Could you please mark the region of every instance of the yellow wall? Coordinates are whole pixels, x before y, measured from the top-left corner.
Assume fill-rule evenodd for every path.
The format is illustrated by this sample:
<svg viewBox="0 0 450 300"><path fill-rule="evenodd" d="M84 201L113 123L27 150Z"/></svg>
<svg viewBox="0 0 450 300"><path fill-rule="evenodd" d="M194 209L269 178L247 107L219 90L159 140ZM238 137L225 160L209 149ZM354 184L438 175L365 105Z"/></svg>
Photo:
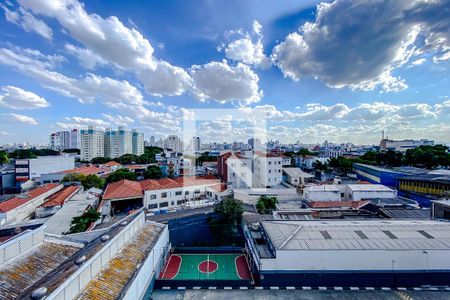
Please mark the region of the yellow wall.
<svg viewBox="0 0 450 300"><path fill-rule="evenodd" d="M444 191L450 191L450 185L445 185L441 183L435 183L419 181L400 180L399 183L399 189L403 191L409 191L435 195L441 196L442 195Z"/></svg>

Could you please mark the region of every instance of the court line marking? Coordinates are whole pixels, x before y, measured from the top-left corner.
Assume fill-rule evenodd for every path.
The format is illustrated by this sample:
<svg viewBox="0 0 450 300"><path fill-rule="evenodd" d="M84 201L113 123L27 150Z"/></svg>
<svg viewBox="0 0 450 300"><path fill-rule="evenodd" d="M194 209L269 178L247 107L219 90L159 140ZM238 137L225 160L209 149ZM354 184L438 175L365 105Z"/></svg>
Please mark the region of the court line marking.
<svg viewBox="0 0 450 300"><path fill-rule="evenodd" d="M198 271L203 274L207 274L207 275L215 273L219 269L219 265L216 261L212 260L204 260L200 262L197 266ZM216 270L215 270L211 272L207 271L208 272L204 272L200 270L200 264L201 264L206 261L207 263L210 262L211 262L217 265ZM209 264L207 265L208 269L209 269Z"/></svg>
<svg viewBox="0 0 450 300"><path fill-rule="evenodd" d="M169 258L169 260L167 264L164 272L163 273L163 279L167 279L169 278L164 278L168 267L173 256L176 256L180 258L180 263L178 267L177 273L172 278L168 279L171 280L175 279L179 272L181 268L182 264L182 257L180 255L172 254L171 254Z"/></svg>
<svg viewBox="0 0 450 300"><path fill-rule="evenodd" d="M238 256L235 259L235 265L236 273L239 278L239 279L244 280L240 275L239 272L237 263L237 259L242 256L243 256L246 261L247 262L247 260L244 254L242 254ZM250 271L249 269L249 274L251 274ZM246 262L246 264L247 268L248 266Z"/></svg>

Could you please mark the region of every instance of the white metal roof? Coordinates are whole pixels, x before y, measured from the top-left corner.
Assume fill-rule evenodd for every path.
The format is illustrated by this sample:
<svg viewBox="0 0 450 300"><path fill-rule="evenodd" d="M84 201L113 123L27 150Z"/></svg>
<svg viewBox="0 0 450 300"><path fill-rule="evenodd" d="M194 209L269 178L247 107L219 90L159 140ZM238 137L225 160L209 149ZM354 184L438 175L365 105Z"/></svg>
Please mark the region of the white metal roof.
<svg viewBox="0 0 450 300"><path fill-rule="evenodd" d="M294 177L312 178L314 178L314 175L304 172L299 168L293 167L284 167L281 169L289 175L289 176Z"/></svg>
<svg viewBox="0 0 450 300"><path fill-rule="evenodd" d="M437 221L385 221L379 220L375 221L263 221L262 225L269 238L277 250L439 250L450 250L450 223Z"/></svg>
<svg viewBox="0 0 450 300"><path fill-rule="evenodd" d="M348 188L353 191L393 191L392 189L383 185L379 184L348 184Z"/></svg>
<svg viewBox="0 0 450 300"><path fill-rule="evenodd" d="M309 191L318 192L322 191L335 192L339 192L338 186L330 184L326 184L324 185L310 186L306 188L305 187L305 191Z"/></svg>

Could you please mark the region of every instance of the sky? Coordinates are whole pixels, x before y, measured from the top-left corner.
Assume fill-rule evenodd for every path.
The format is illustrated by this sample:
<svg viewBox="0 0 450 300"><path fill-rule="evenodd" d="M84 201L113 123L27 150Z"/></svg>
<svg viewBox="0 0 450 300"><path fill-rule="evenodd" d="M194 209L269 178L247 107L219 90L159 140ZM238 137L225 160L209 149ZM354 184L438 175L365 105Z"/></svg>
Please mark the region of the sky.
<svg viewBox="0 0 450 300"><path fill-rule="evenodd" d="M259 116L262 110L266 118L267 137L284 143L346 142L361 144L378 144L383 130L392 139L425 138L450 143L450 2L445 0L356 0L352 1L338 0L326 2L301 0L264 1L260 0L137 1L19 0L0 1L0 144L18 142L47 143L50 132L94 125L100 128L123 126L144 132L146 139L174 134L183 135L184 120L195 117L195 111L216 110L209 120L198 120L197 133L203 141L216 142L246 140L253 132L251 118L247 119L241 115Z"/></svg>

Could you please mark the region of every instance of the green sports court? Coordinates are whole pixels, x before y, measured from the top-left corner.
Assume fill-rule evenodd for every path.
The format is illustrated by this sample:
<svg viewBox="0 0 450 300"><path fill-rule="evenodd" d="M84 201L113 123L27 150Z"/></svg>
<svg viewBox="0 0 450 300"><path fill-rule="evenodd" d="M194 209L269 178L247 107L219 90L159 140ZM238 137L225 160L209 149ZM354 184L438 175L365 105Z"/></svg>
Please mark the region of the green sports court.
<svg viewBox="0 0 450 300"><path fill-rule="evenodd" d="M246 256L242 254L171 254L168 259L160 275L160 280L249 280L251 277L248 267Z"/></svg>

